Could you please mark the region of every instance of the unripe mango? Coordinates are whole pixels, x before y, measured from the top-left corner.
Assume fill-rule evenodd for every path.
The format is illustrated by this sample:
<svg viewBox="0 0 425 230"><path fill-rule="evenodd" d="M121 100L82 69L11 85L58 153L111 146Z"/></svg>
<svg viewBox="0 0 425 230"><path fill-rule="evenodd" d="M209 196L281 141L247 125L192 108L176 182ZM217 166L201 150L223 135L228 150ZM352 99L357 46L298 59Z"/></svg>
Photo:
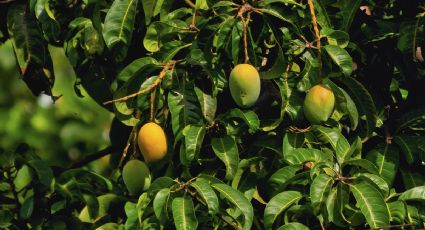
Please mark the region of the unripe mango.
<svg viewBox="0 0 425 230"><path fill-rule="evenodd" d="M247 108L253 106L256 102L260 94L260 90L261 88L260 83L260 79L258 71L250 64L239 64L234 67L230 74L229 81L230 92L232 97L237 105L242 108Z"/></svg>
<svg viewBox="0 0 425 230"><path fill-rule="evenodd" d="M304 114L307 120L312 124L319 124L326 121L331 115L333 111L335 103L335 98L333 92L327 87L321 84L319 84L312 87L308 92L305 98L304 103Z"/></svg>
<svg viewBox="0 0 425 230"><path fill-rule="evenodd" d="M147 190L149 188L151 181L151 177L149 169L145 163L141 161L137 160L129 160L131 161L127 162L123 169L122 174L124 182L127 188L131 195L138 195L142 192Z"/></svg>
<svg viewBox="0 0 425 230"><path fill-rule="evenodd" d="M142 126L139 131L138 138L138 144L141 152L146 162L155 162L160 160L164 158L167 153L167 143L166 136L163 130L160 126L153 122L149 122Z"/></svg>

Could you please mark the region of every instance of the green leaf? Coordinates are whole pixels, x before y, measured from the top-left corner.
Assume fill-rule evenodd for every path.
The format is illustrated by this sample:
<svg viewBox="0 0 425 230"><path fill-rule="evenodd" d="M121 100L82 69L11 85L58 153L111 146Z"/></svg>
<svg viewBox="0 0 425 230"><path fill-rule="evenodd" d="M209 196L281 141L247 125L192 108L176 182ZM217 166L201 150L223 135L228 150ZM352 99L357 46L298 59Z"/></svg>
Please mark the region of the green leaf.
<svg viewBox="0 0 425 230"><path fill-rule="evenodd" d="M208 182L208 181L202 178L197 178L196 181L192 182L190 185L194 188L195 188L198 193L208 206L208 212L212 215L216 214L218 212L219 208L219 203L218 198L216 194Z"/></svg>
<svg viewBox="0 0 425 230"><path fill-rule="evenodd" d="M411 189L411 188L423 185L425 185L425 175L422 174L424 173L417 172L413 172L412 170L405 168L401 167L400 170L403 182L404 188L407 189Z"/></svg>
<svg viewBox="0 0 425 230"><path fill-rule="evenodd" d="M177 183L171 178L169 177L159 177L152 182L150 187L149 188L148 192L149 194L153 194L156 193L165 188L169 188Z"/></svg>
<svg viewBox="0 0 425 230"><path fill-rule="evenodd" d="M175 136L175 142L179 141L182 136L182 132L185 127L190 124L198 124L202 121L202 117L200 107L197 100L196 95L192 87L188 86L184 86L184 87L178 90L173 90L168 93L168 106L170 110L172 119L172 129Z"/></svg>
<svg viewBox="0 0 425 230"><path fill-rule="evenodd" d="M404 202L402 201L396 201L388 203L387 203L390 214L390 221L393 222L401 224L405 222L404 221L406 217L406 206Z"/></svg>
<svg viewBox="0 0 425 230"><path fill-rule="evenodd" d="M342 183L338 183L337 187L334 187L329 194L329 195L326 202L327 212L328 217L329 221L340 227L346 227L348 223L343 213L344 207L348 202L349 198L349 195L344 186Z"/></svg>
<svg viewBox="0 0 425 230"><path fill-rule="evenodd" d="M287 64L284 56L283 53L281 46L277 42L277 57L274 63L271 68L266 71L260 71L260 75L261 79L268 79L281 78L284 73L286 69Z"/></svg>
<svg viewBox="0 0 425 230"><path fill-rule="evenodd" d="M138 211L136 207L137 205L134 203L128 201L128 202L125 203L124 208L127 218L127 219L125 222L125 229L137 229L139 226L138 215ZM102 226L102 229L107 230L108 228L104 226ZM116 229L111 226L110 230L113 230ZM116 226L118 226L118 224L114 223ZM100 229L95 229L98 230Z"/></svg>
<svg viewBox="0 0 425 230"><path fill-rule="evenodd" d="M217 108L217 98L212 96L211 95L206 93L201 89L197 87L195 87L195 92L199 102L201 106L202 113L206 121L211 122L214 120Z"/></svg>
<svg viewBox="0 0 425 230"><path fill-rule="evenodd" d="M151 197L149 196L147 192L140 194L136 207L137 209L138 220L139 218L139 223L142 224L143 218L143 216L147 208L151 201Z"/></svg>
<svg viewBox="0 0 425 230"><path fill-rule="evenodd" d="M409 201L425 201L425 186L419 186L410 189L402 193L398 199L400 200Z"/></svg>
<svg viewBox="0 0 425 230"><path fill-rule="evenodd" d="M340 12L342 20L342 23L340 27L341 30L348 32L350 28L355 15L358 10L359 12L359 7L362 1L360 0L354 0L352 1L346 1L342 3L341 11Z"/></svg>
<svg viewBox="0 0 425 230"><path fill-rule="evenodd" d="M390 190L388 185L384 179L378 175L369 173L360 173L355 175L358 176L360 178L372 181L382 192L385 197L389 194Z"/></svg>
<svg viewBox="0 0 425 230"><path fill-rule="evenodd" d="M302 164L308 161L317 162L315 163L322 162L332 162L332 155L328 153L323 152L317 149L299 148L297 148L288 153L285 154L284 158L289 164L296 165Z"/></svg>
<svg viewBox="0 0 425 230"><path fill-rule="evenodd" d="M424 123L425 125L425 109L419 108L421 109L413 109L403 115L397 123L398 126L396 131L394 132L397 133L406 128L409 128L414 129L418 127L421 127Z"/></svg>
<svg viewBox="0 0 425 230"><path fill-rule="evenodd" d="M323 28L332 28L332 26L331 21L329 17L326 9L322 1L323 0L316 0L318 1L313 1L315 9L317 10L317 16L316 14L318 24Z"/></svg>
<svg viewBox="0 0 425 230"><path fill-rule="evenodd" d="M34 169L36 173L38 178L42 184L48 188L50 188L50 186L54 178L53 172L51 168L42 160L32 160L28 162L29 166L30 166Z"/></svg>
<svg viewBox="0 0 425 230"><path fill-rule="evenodd" d="M411 164L415 162L419 157L419 153L422 152L418 147L420 142L422 141L423 143L424 139L423 137L417 137L405 135L399 135L392 138L395 142L400 148L403 153L408 164Z"/></svg>
<svg viewBox="0 0 425 230"><path fill-rule="evenodd" d="M327 39L329 44L332 45L338 46L341 48L346 48L349 43L349 36L346 32L338 30L334 30L327 28L325 28L320 31L321 36L325 36Z"/></svg>
<svg viewBox="0 0 425 230"><path fill-rule="evenodd" d="M352 66L353 64L352 59L348 52L344 49L338 46L334 45L326 45L324 47L327 52L332 59L342 70L342 71L346 77L350 76L352 72Z"/></svg>
<svg viewBox="0 0 425 230"><path fill-rule="evenodd" d="M186 230L197 229L198 225L198 221L195 215L195 212L193 202L191 198L185 197L178 197L173 199L172 204L172 211L174 220L174 224L177 230Z"/></svg>
<svg viewBox="0 0 425 230"><path fill-rule="evenodd" d="M327 175L322 173L323 174L320 174L315 178L311 184L310 189L310 197L312 204L313 208L317 207L321 209L323 205L324 205L332 187L334 181L333 178L332 178Z"/></svg>
<svg viewBox="0 0 425 230"><path fill-rule="evenodd" d="M185 145L186 149L185 152L186 156L185 159L189 161L185 163L189 163L192 161L198 156L200 149L202 145L206 130L205 126L187 125L183 131L183 135L185 136Z"/></svg>
<svg viewBox="0 0 425 230"><path fill-rule="evenodd" d="M372 135L375 128L376 122L377 114L375 105L371 95L362 84L353 78L349 77L344 77L346 78L342 78L334 79L342 84L347 92L351 97L355 103L361 117L364 116L365 123L360 123L360 127L363 129L363 133L361 135L363 140L365 140Z"/></svg>
<svg viewBox="0 0 425 230"><path fill-rule="evenodd" d="M53 67L51 59L41 31L39 27L36 19L33 14L27 12L26 4L12 4L7 12L7 27L12 43L17 64L22 78L34 95L37 96L41 93L52 95L51 90L54 82Z"/></svg>
<svg viewBox="0 0 425 230"><path fill-rule="evenodd" d="M278 228L277 230L309 230L309 228L303 224L296 222L289 222L291 223L286 223L286 224Z"/></svg>
<svg viewBox="0 0 425 230"><path fill-rule="evenodd" d="M325 127L324 126L314 125L313 130L316 135L320 140L330 144L336 153L337 160L340 165L350 157L350 145L347 140L341 133L339 130Z"/></svg>
<svg viewBox="0 0 425 230"><path fill-rule="evenodd" d="M378 169L371 161L364 159L356 159L354 160L350 160L343 163L345 164L342 164L341 168L345 168L343 167L347 165L357 166L362 168L373 174L380 175L380 171Z"/></svg>
<svg viewBox="0 0 425 230"><path fill-rule="evenodd" d="M394 178L396 174L399 162L399 154L396 148L390 145L386 145L384 146L380 145L366 154L366 159L374 163L378 168L379 175L387 182L389 186L392 186Z"/></svg>
<svg viewBox="0 0 425 230"><path fill-rule="evenodd" d="M19 213L19 217L23 219L27 219L30 218L34 210L34 196L30 195L32 196L27 197L24 202L20 208Z"/></svg>
<svg viewBox="0 0 425 230"><path fill-rule="evenodd" d="M170 198L170 189L168 188L164 188L160 190L159 191L155 196L154 200L153 201L153 207L156 218L162 223L167 219L168 209L168 202Z"/></svg>
<svg viewBox="0 0 425 230"><path fill-rule="evenodd" d="M127 50L131 42L133 32L137 9L138 0L114 0L111 6L106 15L104 25L102 32L106 44L109 49L115 51L115 59L119 61L123 60L127 54Z"/></svg>
<svg viewBox="0 0 425 230"><path fill-rule="evenodd" d="M226 168L226 180L231 180L234 176L237 170L239 161L239 155L237 146L235 140L231 137L227 135L225 135L225 136L217 138L212 138L211 141L212 149L213 147L214 152L221 161L225 164Z"/></svg>
<svg viewBox="0 0 425 230"><path fill-rule="evenodd" d="M281 213L287 209L292 205L295 204L303 197L301 193L297 191L285 191L278 194L271 198L269 202L267 204L264 210L264 225L266 229L272 229L273 225L277 218Z"/></svg>
<svg viewBox="0 0 425 230"><path fill-rule="evenodd" d="M291 166L286 166L276 171L272 174L268 180L268 184L269 184L276 187L282 185L288 181L296 175L298 171L299 171L303 168L299 165L289 165Z"/></svg>
<svg viewBox="0 0 425 230"><path fill-rule="evenodd" d="M158 12L155 12L155 8L156 10L158 0L143 0L142 3L144 13L145 17L145 21L146 25L150 24L152 16L156 16ZM161 2L160 0L159 2Z"/></svg>
<svg viewBox="0 0 425 230"><path fill-rule="evenodd" d="M258 130L260 125L260 121L256 113L255 112L250 110L246 111L242 111L241 109L237 108L232 108L228 113L228 117L235 117L240 118L248 125L250 134L251 133L255 133Z"/></svg>
<svg viewBox="0 0 425 230"><path fill-rule="evenodd" d="M236 190L230 186L223 183L216 183L211 185L216 190L222 195L230 202L234 205L243 213L244 217L244 221L243 230L247 230L251 229L253 218L254 213L253 208L251 204L247 199L240 191Z"/></svg>
<svg viewBox="0 0 425 230"><path fill-rule="evenodd" d="M304 143L304 140L305 138L303 133L297 133L287 132L284 137L283 140L283 148L282 146L283 151L283 155L285 155L291 151L297 148L301 148Z"/></svg>
<svg viewBox="0 0 425 230"><path fill-rule="evenodd" d="M384 199L380 191L376 187L372 185L368 182L364 180L361 180L357 182L349 185L350 189L354 196L361 211L362 212L371 228L376 228L385 227L389 225L389 218L390 220L388 209Z"/></svg>
<svg viewBox="0 0 425 230"><path fill-rule="evenodd" d="M142 57L144 58L140 58L133 61L129 64L117 75L116 79L121 81L126 82L130 79L142 73L146 75L147 74L151 71L158 68L159 64L160 64L158 61L151 57ZM149 76L143 76L146 78Z"/></svg>

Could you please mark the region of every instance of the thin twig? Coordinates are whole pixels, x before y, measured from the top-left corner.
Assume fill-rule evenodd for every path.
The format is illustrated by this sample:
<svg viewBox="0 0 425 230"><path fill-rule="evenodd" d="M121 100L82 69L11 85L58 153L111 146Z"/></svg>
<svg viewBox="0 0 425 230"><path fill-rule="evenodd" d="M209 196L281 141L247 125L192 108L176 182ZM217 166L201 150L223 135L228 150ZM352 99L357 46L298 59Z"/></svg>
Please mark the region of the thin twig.
<svg viewBox="0 0 425 230"><path fill-rule="evenodd" d="M321 45L319 29L318 28L316 16L313 2L312 0L308 0L308 4L310 9L310 11L312 18L312 22L314 29L315 34L317 41L318 60L319 62L319 82L322 82L322 68L321 49Z"/></svg>
<svg viewBox="0 0 425 230"><path fill-rule="evenodd" d="M193 2L189 0L185 0L185 3L191 7L192 8L196 8L196 6Z"/></svg>
<svg viewBox="0 0 425 230"><path fill-rule="evenodd" d="M165 64L157 79L156 79L152 85L150 85L146 88L135 93L128 95L124 97L108 101L104 102L103 104L105 105L117 102L122 102L138 96L139 95L143 94L148 92L157 86L165 76L167 71L170 69L173 69L176 63L176 61L169 61L169 62Z"/></svg>
<svg viewBox="0 0 425 230"><path fill-rule="evenodd" d="M240 18L242 22L243 30L243 35L244 53L244 62L246 65L249 61L248 51L247 32L247 26L249 22L249 19L245 19L244 15L247 11L249 13L252 9L253 11L253 7L245 2L246 1L243 1L243 5L240 8L236 16Z"/></svg>
<svg viewBox="0 0 425 230"><path fill-rule="evenodd" d="M105 148L96 153L89 155L85 158L82 160L72 164L68 169L73 169L81 167L90 163L109 154L111 154L113 151L113 147L111 146L109 146Z"/></svg>
<svg viewBox="0 0 425 230"><path fill-rule="evenodd" d="M150 96L150 121L153 122L154 120L154 112L155 108L154 104L155 100L155 89L151 91Z"/></svg>
<svg viewBox="0 0 425 230"><path fill-rule="evenodd" d="M132 142L133 135L135 135L136 127L135 129L136 125L132 130L130 134L125 147L121 156L118 166L119 168L123 165L122 164L128 153L128 150Z"/></svg>

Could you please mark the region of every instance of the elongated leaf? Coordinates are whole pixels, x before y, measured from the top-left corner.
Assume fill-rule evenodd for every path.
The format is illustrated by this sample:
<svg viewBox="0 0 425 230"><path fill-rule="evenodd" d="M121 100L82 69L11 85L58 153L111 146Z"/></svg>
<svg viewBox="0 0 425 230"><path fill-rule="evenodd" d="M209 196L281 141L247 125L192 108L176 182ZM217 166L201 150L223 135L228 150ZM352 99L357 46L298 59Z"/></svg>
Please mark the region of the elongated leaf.
<svg viewBox="0 0 425 230"><path fill-rule="evenodd" d="M274 223L278 216L292 205L295 204L303 197L301 193L297 191L287 191L280 193L271 198L272 199L268 202L264 211L264 225L266 229L272 229Z"/></svg>
<svg viewBox="0 0 425 230"><path fill-rule="evenodd" d="M190 124L198 124L202 122L202 117L200 109L194 90L189 85L179 90L173 90L169 92L168 97L168 105L171 113L172 119L172 129L175 136L175 142L179 141L182 136L182 132L185 127Z"/></svg>
<svg viewBox="0 0 425 230"><path fill-rule="evenodd" d="M340 227L345 227L349 224L343 214L344 207L348 202L349 197L348 193L344 188L342 183L338 183L337 187L334 187L329 194L329 195L326 202L327 212L328 217L329 221Z"/></svg>
<svg viewBox="0 0 425 230"><path fill-rule="evenodd" d="M248 126L249 128L249 132L252 133L256 132L259 129L260 121L257 115L254 111L248 110L250 111L243 111L238 108L233 108L229 113L229 117L237 117L243 119Z"/></svg>
<svg viewBox="0 0 425 230"><path fill-rule="evenodd" d="M158 3L162 1L154 0L143 0L142 3L144 13L145 17L145 21L146 25L150 24L150 23L152 16L154 16L159 12L155 12L156 7L157 9L157 3L158 5L160 4Z"/></svg>
<svg viewBox="0 0 425 230"><path fill-rule="evenodd" d="M51 90L54 82L53 67L51 59L41 31L33 14L27 12L26 4L14 4L8 9L7 20L7 28L12 41L17 64L22 78L32 93L36 96L43 92L48 95L52 95Z"/></svg>
<svg viewBox="0 0 425 230"><path fill-rule="evenodd" d="M391 222L399 223L400 224L404 223L404 221L406 217L406 206L404 202L400 201L396 201L388 203L387 203L390 214Z"/></svg>
<svg viewBox="0 0 425 230"><path fill-rule="evenodd" d="M418 149L419 143L418 144L419 141L417 137L413 137L405 135L398 135L400 136L396 136L393 138L395 142L400 148L403 153L407 162L407 163L411 164L415 162L418 157L418 153L422 150ZM418 137L421 138L423 137Z"/></svg>
<svg viewBox="0 0 425 230"><path fill-rule="evenodd" d="M369 173L360 173L355 175L358 176L360 178L372 181L373 183L377 185L382 192L385 197L388 195L390 190L388 185L384 179L378 175Z"/></svg>
<svg viewBox="0 0 425 230"><path fill-rule="evenodd" d="M360 0L351 0L353 1L349 1L343 2L340 13L341 13L342 23L340 26L340 29L344 31L348 32L351 26L353 20L356 13L359 9L359 7L362 1Z"/></svg>
<svg viewBox="0 0 425 230"><path fill-rule="evenodd" d="M404 192L400 195L399 200L410 201L425 201L425 186L419 186L410 189Z"/></svg>
<svg viewBox="0 0 425 230"><path fill-rule="evenodd" d="M352 66L353 64L352 59L348 52L344 49L338 46L334 45L326 45L324 48L332 59L342 70L342 71L346 77L350 76L352 72Z"/></svg>
<svg viewBox="0 0 425 230"><path fill-rule="evenodd" d="M269 178L268 183L273 186L279 186L283 184L296 175L297 171L301 170L302 167L299 165L292 165L290 166L286 166L280 169L273 173L271 177Z"/></svg>
<svg viewBox="0 0 425 230"><path fill-rule="evenodd" d="M186 149L185 151L187 163L189 163L195 159L199 153L200 149L202 145L205 134L205 126L187 125L183 131L183 135L185 136L185 145ZM184 162L182 161L182 163L186 163Z"/></svg>
<svg viewBox="0 0 425 230"><path fill-rule="evenodd" d="M425 123L425 109L419 108L421 109L414 109L404 114L403 115L397 123L398 125L396 132L397 133L402 130L408 127L413 129L417 127L419 127Z"/></svg>
<svg viewBox="0 0 425 230"><path fill-rule="evenodd" d="M278 228L277 230L309 230L309 228L303 224L296 222L290 222L292 223L288 223Z"/></svg>
<svg viewBox="0 0 425 230"><path fill-rule="evenodd" d="M332 26L331 21L329 17L326 9L323 3L322 4L322 0L316 0L318 1L313 1L315 9L318 11L317 16L317 21L322 28L332 28Z"/></svg>
<svg viewBox="0 0 425 230"><path fill-rule="evenodd" d="M148 193L152 194L156 193L160 190L164 188L169 188L177 183L171 178L169 177L160 177L154 180L149 188Z"/></svg>
<svg viewBox="0 0 425 230"><path fill-rule="evenodd" d="M318 210L322 208L322 205L324 205L332 187L334 181L333 178L332 178L327 175L322 173L323 174L320 174L315 178L311 184L310 189L310 197L313 207L318 207L319 209Z"/></svg>
<svg viewBox="0 0 425 230"><path fill-rule="evenodd" d="M362 212L371 228L375 228L384 227L388 226L390 218L387 206L383 197L380 191L368 182L362 180L353 184L349 184L351 192L352 192L360 208L361 212Z"/></svg>
<svg viewBox="0 0 425 230"><path fill-rule="evenodd" d="M212 138L211 143L214 152L221 161L225 164L226 168L226 178L227 180L231 180L234 176L237 170L239 161L239 155L237 146L235 140L231 137L227 135L225 135L225 136L217 138Z"/></svg>
<svg viewBox="0 0 425 230"><path fill-rule="evenodd" d="M347 161L341 166L342 168L346 165L349 165L361 167L362 168L373 174L378 175L380 175L380 171L378 169L371 161L364 159L356 159L354 160Z"/></svg>
<svg viewBox="0 0 425 230"><path fill-rule="evenodd" d="M423 175L423 173L418 172L414 172L409 169L401 167L400 170L403 182L404 188L406 189L410 189L418 186L425 185L425 175Z"/></svg>
<svg viewBox="0 0 425 230"><path fill-rule="evenodd" d="M304 143L305 138L303 133L295 133L287 132L284 137L283 140L283 148L282 146L283 151L283 155L285 155L291 151L297 148L301 148Z"/></svg>
<svg viewBox="0 0 425 230"><path fill-rule="evenodd" d="M328 153L323 152L317 149L299 148L296 149L288 153L284 156L286 161L291 164L294 165L302 164L308 161L317 162L315 163L322 162L332 162L332 158L333 156Z"/></svg>
<svg viewBox="0 0 425 230"><path fill-rule="evenodd" d="M153 201L153 207L156 218L160 221L163 222L166 220L168 211L168 203L170 196L170 189L168 188L163 188L165 189L161 189L155 196L155 197Z"/></svg>
<svg viewBox="0 0 425 230"><path fill-rule="evenodd" d="M131 78L142 72L147 75L147 70L154 69L159 65L158 61L151 57L144 57L135 60L128 65L118 74L117 79L126 82Z"/></svg>
<svg viewBox="0 0 425 230"><path fill-rule="evenodd" d="M350 96L345 90L341 88L331 81L326 81L327 82L325 83L329 85L336 96L336 109L347 114L350 120L351 125L351 129L354 130L357 128L359 120L359 116L357 108L354 102Z"/></svg>
<svg viewBox="0 0 425 230"><path fill-rule="evenodd" d="M111 6L106 15L103 29L102 33L107 46L111 50L116 51L116 60L123 60L127 53L128 46L130 45L132 37L136 15L138 0L114 0Z"/></svg>
<svg viewBox="0 0 425 230"><path fill-rule="evenodd" d="M197 96L199 102L201 106L202 113L206 121L210 122L214 120L216 112L217 106L217 98L210 95L204 92L204 91L197 87L195 87L195 92Z"/></svg>
<svg viewBox="0 0 425 230"><path fill-rule="evenodd" d="M271 68L266 71L261 71L260 74L261 79L268 79L281 78L284 73L286 69L286 61L281 47L278 43L277 45L277 49L278 49L277 53L277 57L274 63Z"/></svg>
<svg viewBox="0 0 425 230"><path fill-rule="evenodd" d="M365 140L372 135L376 124L376 108L373 100L370 94L362 84L353 78L349 77L341 78L335 79L340 83L345 87L343 87L351 97L355 103L360 115L365 117L365 122L360 124L360 126L363 131L362 135L362 139Z"/></svg>
<svg viewBox="0 0 425 230"><path fill-rule="evenodd" d="M202 198L204 200L208 207L208 212L213 215L217 213L219 208L219 204L217 195L216 194L206 179L199 178L195 180L197 181L191 182L191 186L195 188L198 193Z"/></svg>
<svg viewBox="0 0 425 230"><path fill-rule="evenodd" d="M24 202L20 208L19 213L19 217L23 219L27 219L30 218L33 213L34 209L34 196L30 195L32 196L27 197Z"/></svg>
<svg viewBox="0 0 425 230"><path fill-rule="evenodd" d="M177 230L188 230L197 229L198 225L198 221L195 215L195 212L193 202L191 198L185 197L178 197L173 199L172 204L172 211L174 220L174 224Z"/></svg>
<svg viewBox="0 0 425 230"><path fill-rule="evenodd" d="M42 160L32 160L27 163L35 170L38 178L42 184L48 188L49 188L52 182L54 177L52 169Z"/></svg>
<svg viewBox="0 0 425 230"><path fill-rule="evenodd" d="M211 186L216 190L222 195L238 209L243 213L244 217L244 222L243 229L246 230L252 229L251 228L253 220L253 214L254 216L253 208L251 204L243 194L239 191L223 183L216 183Z"/></svg>
<svg viewBox="0 0 425 230"><path fill-rule="evenodd" d="M381 145L370 151L366 156L366 159L374 163L378 168L379 173L388 184L390 186L392 186L394 178L396 174L399 162L399 154L396 148L390 145L381 146Z"/></svg>

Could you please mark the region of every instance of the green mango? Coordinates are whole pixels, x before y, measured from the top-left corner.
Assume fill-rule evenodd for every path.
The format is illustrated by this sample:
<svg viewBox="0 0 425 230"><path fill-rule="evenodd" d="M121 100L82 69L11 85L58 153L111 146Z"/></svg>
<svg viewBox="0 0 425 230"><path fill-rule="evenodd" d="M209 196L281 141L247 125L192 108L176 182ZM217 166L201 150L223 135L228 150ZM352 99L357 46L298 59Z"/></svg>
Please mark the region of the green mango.
<svg viewBox="0 0 425 230"><path fill-rule="evenodd" d="M257 101L260 94L261 86L259 73L252 65L248 64L239 64L234 67L230 74L229 81L230 92L232 97L237 105L242 108L247 108L253 106Z"/></svg>
<svg viewBox="0 0 425 230"><path fill-rule="evenodd" d="M149 188L151 181L151 177L149 169L145 163L141 161L137 160L131 160L126 163L126 164L123 169L122 174L124 182L127 188L131 195L139 195L144 191L145 191Z"/></svg>
<svg viewBox="0 0 425 230"><path fill-rule="evenodd" d="M332 114L335 104L335 97L331 89L326 86L322 84L319 84L312 87L308 92L305 98L303 110L304 110L304 114L307 120L312 124L320 124L328 119Z"/></svg>

